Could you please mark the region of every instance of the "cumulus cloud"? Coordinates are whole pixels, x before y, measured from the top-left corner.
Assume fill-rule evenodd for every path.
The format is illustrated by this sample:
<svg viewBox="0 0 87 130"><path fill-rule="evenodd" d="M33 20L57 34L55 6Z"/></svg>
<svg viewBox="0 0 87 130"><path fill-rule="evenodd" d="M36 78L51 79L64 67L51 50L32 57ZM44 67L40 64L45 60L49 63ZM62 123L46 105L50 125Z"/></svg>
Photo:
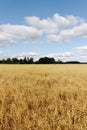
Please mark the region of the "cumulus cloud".
<svg viewBox="0 0 87 130"><path fill-rule="evenodd" d="M50 18L44 19L41 20L41 19L35 16L33 17L26 17L25 19L28 24L33 27L37 28L37 29L42 31L42 33L54 33L58 32L58 28L56 23L51 20Z"/></svg>
<svg viewBox="0 0 87 130"><path fill-rule="evenodd" d="M38 39L36 38L40 37L41 33L42 32L33 27L31 27L24 25L16 25L6 24L4 25L0 25L0 30L3 36L8 38L12 38L13 40L13 38L20 39L24 39L28 38L33 39Z"/></svg>
<svg viewBox="0 0 87 130"><path fill-rule="evenodd" d="M87 35L87 23L84 23L78 26L76 26L70 29L62 30L60 31L59 35L55 34L48 35L47 38L50 42L62 42L60 41L65 42L71 40L72 38L79 37L85 37L86 39Z"/></svg>
<svg viewBox="0 0 87 130"><path fill-rule="evenodd" d="M33 43L35 43L35 41L40 41L42 37L43 41L54 42L66 42L72 39L72 38L79 37L83 37L87 38L87 24L84 19L77 16L71 15L62 16L57 13L56 13L51 17L49 17L41 19L41 18L34 16L25 17L25 23L24 25L20 25L4 24L0 25L0 46L4 46L11 45L15 43L16 39L23 40L25 40L26 42L27 39Z"/></svg>
<svg viewBox="0 0 87 130"><path fill-rule="evenodd" d="M15 41L10 37L6 34L4 33L0 33L0 47L5 46L11 45L15 44Z"/></svg>
<svg viewBox="0 0 87 130"><path fill-rule="evenodd" d="M61 29L68 27L74 26L83 22L85 21L82 19L83 18L73 16L73 15L62 17L64 16L61 16L57 13L56 13L52 16L54 17L49 17L44 19L40 19L40 18L35 16L31 17L25 17L26 24L27 22L28 24L29 25L36 28L40 30L44 33L48 33L48 34L52 33L56 33L60 30L59 29L63 28Z"/></svg>
<svg viewBox="0 0 87 130"><path fill-rule="evenodd" d="M54 57L57 61L59 59L63 61L76 61L74 60L83 62L87 61L87 46L80 46L82 47L77 47L73 49L69 52L57 53L48 54L47 56L50 57Z"/></svg>
<svg viewBox="0 0 87 130"><path fill-rule="evenodd" d="M41 31L37 30L36 28L24 25L18 25L4 24L5 25L0 25L0 46L4 46L11 45L15 43L15 39L25 40L23 39L27 40L25 39L31 39L29 40L34 41L38 39L39 39L39 38L41 35L42 34Z"/></svg>

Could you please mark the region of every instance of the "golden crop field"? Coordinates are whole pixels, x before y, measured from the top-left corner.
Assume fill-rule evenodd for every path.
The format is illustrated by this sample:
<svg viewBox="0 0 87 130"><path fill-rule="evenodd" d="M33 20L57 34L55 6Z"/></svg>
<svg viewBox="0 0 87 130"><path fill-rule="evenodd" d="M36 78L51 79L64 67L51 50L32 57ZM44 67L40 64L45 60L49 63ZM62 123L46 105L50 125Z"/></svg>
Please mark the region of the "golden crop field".
<svg viewBox="0 0 87 130"><path fill-rule="evenodd" d="M0 130L87 130L87 65L0 65Z"/></svg>

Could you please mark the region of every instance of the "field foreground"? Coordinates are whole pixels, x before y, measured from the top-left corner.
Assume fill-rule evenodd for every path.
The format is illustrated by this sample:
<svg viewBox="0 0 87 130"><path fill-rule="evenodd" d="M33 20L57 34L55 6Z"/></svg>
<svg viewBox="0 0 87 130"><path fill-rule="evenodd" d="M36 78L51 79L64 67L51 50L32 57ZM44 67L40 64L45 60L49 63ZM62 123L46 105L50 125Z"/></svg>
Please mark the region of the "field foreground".
<svg viewBox="0 0 87 130"><path fill-rule="evenodd" d="M87 130L87 65L0 65L0 130Z"/></svg>

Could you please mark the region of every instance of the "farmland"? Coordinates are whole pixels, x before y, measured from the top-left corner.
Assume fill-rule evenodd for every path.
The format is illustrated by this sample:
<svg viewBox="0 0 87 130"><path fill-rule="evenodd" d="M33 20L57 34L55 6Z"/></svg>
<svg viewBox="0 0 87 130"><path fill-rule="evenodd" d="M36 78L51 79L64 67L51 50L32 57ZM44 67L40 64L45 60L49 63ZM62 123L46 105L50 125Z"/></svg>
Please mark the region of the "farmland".
<svg viewBox="0 0 87 130"><path fill-rule="evenodd" d="M67 65L0 65L0 130L87 130L87 65L69 65L65 64Z"/></svg>

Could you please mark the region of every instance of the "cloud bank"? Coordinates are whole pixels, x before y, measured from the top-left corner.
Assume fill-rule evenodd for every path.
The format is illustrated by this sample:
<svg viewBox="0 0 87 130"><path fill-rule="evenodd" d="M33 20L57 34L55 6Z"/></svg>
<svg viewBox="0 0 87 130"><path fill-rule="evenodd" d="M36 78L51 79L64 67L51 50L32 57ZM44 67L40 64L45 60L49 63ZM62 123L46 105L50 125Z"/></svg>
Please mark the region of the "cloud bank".
<svg viewBox="0 0 87 130"><path fill-rule="evenodd" d="M78 37L87 38L87 24L85 20L84 19L77 16L72 15L62 16L57 13L56 13L51 17L49 17L41 19L41 18L34 16L25 17L24 20L25 20L25 24L24 25L20 25L4 24L0 25L0 46L5 46L12 45L16 43L17 39L20 40L24 40L28 42L29 41L33 42L41 40L41 39L44 35L43 43L45 41L54 43L55 42L57 43L64 42L62 43L67 42L73 39L74 38Z"/></svg>
<svg viewBox="0 0 87 130"><path fill-rule="evenodd" d="M54 57L57 61L59 59L63 61L76 61L74 60L83 62L87 61L87 46L82 46L74 48L68 52L58 53L54 53L46 55L49 57Z"/></svg>
<svg viewBox="0 0 87 130"><path fill-rule="evenodd" d="M87 46L79 46L81 47L76 47L71 50L68 52L58 53L54 53L46 55L40 55L39 53L35 52L22 52L16 53L12 55L9 54L5 52L1 51L0 52L0 59L9 58L7 57L12 58L14 58L15 57L19 59L22 58L27 57L32 58L30 57L34 58L35 61L42 57L46 57L45 56L49 57L53 57L56 59L54 60L59 60L59 59L63 61L79 61L83 62L87 61Z"/></svg>

